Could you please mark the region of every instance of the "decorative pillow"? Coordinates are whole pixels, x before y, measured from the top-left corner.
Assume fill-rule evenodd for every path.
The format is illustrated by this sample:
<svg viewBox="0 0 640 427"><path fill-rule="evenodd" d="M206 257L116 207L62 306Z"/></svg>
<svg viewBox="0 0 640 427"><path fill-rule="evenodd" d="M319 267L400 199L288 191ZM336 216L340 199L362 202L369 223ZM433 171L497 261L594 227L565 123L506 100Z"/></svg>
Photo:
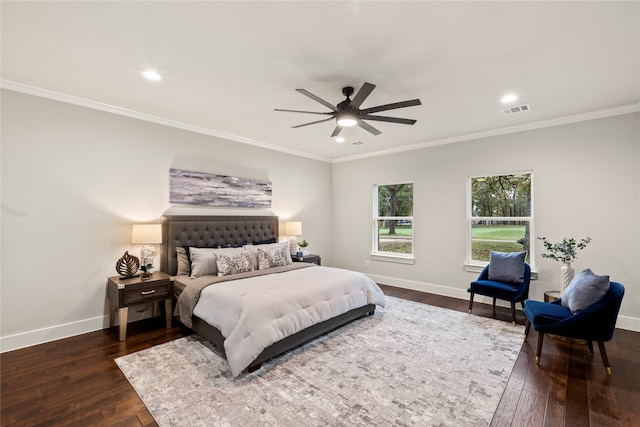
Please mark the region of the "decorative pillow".
<svg viewBox="0 0 640 427"><path fill-rule="evenodd" d="M287 258L288 251L283 248L274 248L268 249L258 248L258 254L259 270L269 269L270 268L280 266L284 266L288 265Z"/></svg>
<svg viewBox="0 0 640 427"><path fill-rule="evenodd" d="M251 256L247 250L243 250L243 252L234 254L218 254L216 257L218 272L218 276L223 276L252 271L253 270L252 265Z"/></svg>
<svg viewBox="0 0 640 427"><path fill-rule="evenodd" d="M194 279L194 278L207 275L217 275L217 270L215 252L219 249L211 248L202 248L190 247L189 250L191 265L190 278Z"/></svg>
<svg viewBox="0 0 640 427"><path fill-rule="evenodd" d="M287 261L287 265L292 263L291 255L289 252L289 242L281 242L283 243L263 244L258 246L254 245L249 245L245 246L245 249L248 250L251 255L252 261L252 265L254 270L259 270L258 248L266 250L267 249L273 249L282 248L286 255Z"/></svg>
<svg viewBox="0 0 640 427"><path fill-rule="evenodd" d="M561 302L562 306L566 307L574 314L587 308L597 302L605 295L608 290L610 285L609 276L600 276L596 275L589 269L585 269L575 276L566 289L562 297Z"/></svg>
<svg viewBox="0 0 640 427"><path fill-rule="evenodd" d="M190 275L190 265L188 257L184 248L180 247L176 248L177 260L177 275Z"/></svg>
<svg viewBox="0 0 640 427"><path fill-rule="evenodd" d="M494 251L491 251L488 275L490 280L519 284L524 283L526 251L520 252L506 253Z"/></svg>

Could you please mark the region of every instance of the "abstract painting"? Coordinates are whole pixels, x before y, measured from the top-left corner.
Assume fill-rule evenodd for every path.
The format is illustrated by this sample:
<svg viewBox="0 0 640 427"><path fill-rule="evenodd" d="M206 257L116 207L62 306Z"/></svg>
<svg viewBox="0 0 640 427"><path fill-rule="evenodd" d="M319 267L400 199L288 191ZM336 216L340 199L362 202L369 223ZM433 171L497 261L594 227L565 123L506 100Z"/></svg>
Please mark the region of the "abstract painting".
<svg viewBox="0 0 640 427"><path fill-rule="evenodd" d="M170 203L226 207L263 208L271 208L272 186L271 182L252 179L177 169L171 168L170 173Z"/></svg>

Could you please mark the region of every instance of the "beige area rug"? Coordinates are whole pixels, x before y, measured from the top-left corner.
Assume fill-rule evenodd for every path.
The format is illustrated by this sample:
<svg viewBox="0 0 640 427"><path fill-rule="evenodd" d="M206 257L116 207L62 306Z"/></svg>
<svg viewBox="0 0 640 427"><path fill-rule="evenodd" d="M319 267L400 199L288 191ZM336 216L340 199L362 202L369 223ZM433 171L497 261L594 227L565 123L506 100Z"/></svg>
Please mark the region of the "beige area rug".
<svg viewBox="0 0 640 427"><path fill-rule="evenodd" d="M387 296L387 309L378 308L375 315L362 318L268 362L258 371L232 379L229 367L220 352L206 340L196 335L186 337L116 359L118 365L160 426L475 426L486 426L490 424L524 340L523 327L504 322L399 299Z"/></svg>

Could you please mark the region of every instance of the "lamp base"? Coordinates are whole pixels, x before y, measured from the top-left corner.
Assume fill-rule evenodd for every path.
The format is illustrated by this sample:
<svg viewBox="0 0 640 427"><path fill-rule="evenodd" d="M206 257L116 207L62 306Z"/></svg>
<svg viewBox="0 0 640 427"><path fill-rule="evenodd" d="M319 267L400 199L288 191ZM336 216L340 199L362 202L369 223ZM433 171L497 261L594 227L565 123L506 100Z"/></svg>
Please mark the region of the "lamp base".
<svg viewBox="0 0 640 427"><path fill-rule="evenodd" d="M290 253L291 255L295 255L297 251L297 238L295 237L291 237L290 240Z"/></svg>

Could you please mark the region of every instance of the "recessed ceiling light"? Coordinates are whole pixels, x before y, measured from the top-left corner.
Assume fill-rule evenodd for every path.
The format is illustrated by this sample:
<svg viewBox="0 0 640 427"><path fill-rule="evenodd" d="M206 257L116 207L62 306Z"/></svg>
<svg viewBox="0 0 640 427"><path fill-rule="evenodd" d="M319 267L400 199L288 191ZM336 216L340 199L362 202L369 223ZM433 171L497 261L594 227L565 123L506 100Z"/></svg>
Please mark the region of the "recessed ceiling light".
<svg viewBox="0 0 640 427"><path fill-rule="evenodd" d="M512 102L518 99L518 96L513 94L507 94L501 98L501 102L503 103L507 103Z"/></svg>
<svg viewBox="0 0 640 427"><path fill-rule="evenodd" d="M345 140L345 138L343 137L339 137L341 136L337 137L336 136L335 141L339 143L343 143Z"/></svg>
<svg viewBox="0 0 640 427"><path fill-rule="evenodd" d="M143 77L144 77L149 80L155 81L159 81L163 79L162 78L156 71L152 70L147 70L143 72L142 73Z"/></svg>

